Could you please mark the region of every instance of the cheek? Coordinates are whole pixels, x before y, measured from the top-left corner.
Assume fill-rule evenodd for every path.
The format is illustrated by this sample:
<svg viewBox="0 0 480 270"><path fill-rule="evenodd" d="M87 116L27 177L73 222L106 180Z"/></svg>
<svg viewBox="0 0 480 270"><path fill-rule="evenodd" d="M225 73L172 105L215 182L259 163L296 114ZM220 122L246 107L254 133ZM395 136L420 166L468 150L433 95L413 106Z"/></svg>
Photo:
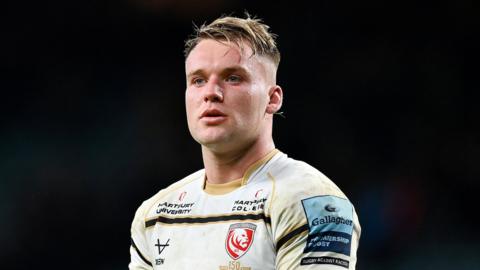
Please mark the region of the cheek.
<svg viewBox="0 0 480 270"><path fill-rule="evenodd" d="M195 100L192 92L187 89L186 93L185 94L185 106L188 120L189 119L194 116L193 115L195 106L194 101Z"/></svg>
<svg viewBox="0 0 480 270"><path fill-rule="evenodd" d="M238 111L240 111L245 123L243 124L250 125L256 125L260 121L263 116L263 111L262 107L263 102L262 97L259 96L254 94L250 94L242 98L242 102L238 104Z"/></svg>
<svg viewBox="0 0 480 270"><path fill-rule="evenodd" d="M266 105L267 101L265 96L260 94L261 93L256 93L250 97L250 113L253 117L258 118L262 118L265 113Z"/></svg>
<svg viewBox="0 0 480 270"><path fill-rule="evenodd" d="M198 96L197 98L198 92L196 91L191 89L187 89L185 93L185 97L186 105L193 105L198 98Z"/></svg>

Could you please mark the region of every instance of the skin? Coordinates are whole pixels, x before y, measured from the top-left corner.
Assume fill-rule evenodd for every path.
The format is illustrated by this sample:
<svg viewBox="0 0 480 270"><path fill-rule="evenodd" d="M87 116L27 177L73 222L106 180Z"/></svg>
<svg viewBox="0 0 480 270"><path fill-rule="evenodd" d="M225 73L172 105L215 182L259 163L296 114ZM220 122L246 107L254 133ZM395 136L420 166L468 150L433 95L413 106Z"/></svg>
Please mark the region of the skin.
<svg viewBox="0 0 480 270"><path fill-rule="evenodd" d="M187 83L185 97L188 126L192 137L202 145L202 154L208 183L225 183L242 177L249 166L266 155L275 148L272 135L273 114L279 110L282 104L283 94L281 87L276 84L276 67L270 58L253 54L249 44L242 44L242 49L233 43L222 42L210 39L206 39L199 42L186 59L185 67Z"/></svg>

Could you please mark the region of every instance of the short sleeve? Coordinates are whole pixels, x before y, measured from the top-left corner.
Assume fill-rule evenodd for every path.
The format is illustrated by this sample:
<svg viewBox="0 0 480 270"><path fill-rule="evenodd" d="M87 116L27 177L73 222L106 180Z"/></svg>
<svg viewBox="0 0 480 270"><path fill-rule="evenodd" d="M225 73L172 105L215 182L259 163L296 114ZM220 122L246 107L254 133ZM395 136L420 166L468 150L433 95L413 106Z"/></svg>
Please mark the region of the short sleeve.
<svg viewBox="0 0 480 270"><path fill-rule="evenodd" d="M272 232L276 247L276 270L302 269L335 270L355 269L356 261L356 254L361 230L357 215L353 205L337 187L329 180L325 182L310 179L303 182L299 181L298 185L287 188L280 187L271 207ZM332 185L326 189L324 184Z"/></svg>
<svg viewBox="0 0 480 270"><path fill-rule="evenodd" d="M144 206L146 204L142 204L136 212L131 228L131 239L130 254L131 258L129 266L129 270L153 270L151 260L148 255L148 247L145 236Z"/></svg>

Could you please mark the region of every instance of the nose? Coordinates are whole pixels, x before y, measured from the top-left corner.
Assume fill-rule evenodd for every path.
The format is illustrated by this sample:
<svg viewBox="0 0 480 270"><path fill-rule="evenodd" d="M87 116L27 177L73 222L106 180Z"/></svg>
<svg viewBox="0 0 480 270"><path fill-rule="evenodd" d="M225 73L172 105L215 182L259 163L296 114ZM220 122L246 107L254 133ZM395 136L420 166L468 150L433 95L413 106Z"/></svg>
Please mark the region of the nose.
<svg viewBox="0 0 480 270"><path fill-rule="evenodd" d="M204 101L206 102L210 101L211 102L222 102L223 100L223 90L220 85L213 80L212 80L207 86L205 89L204 96Z"/></svg>

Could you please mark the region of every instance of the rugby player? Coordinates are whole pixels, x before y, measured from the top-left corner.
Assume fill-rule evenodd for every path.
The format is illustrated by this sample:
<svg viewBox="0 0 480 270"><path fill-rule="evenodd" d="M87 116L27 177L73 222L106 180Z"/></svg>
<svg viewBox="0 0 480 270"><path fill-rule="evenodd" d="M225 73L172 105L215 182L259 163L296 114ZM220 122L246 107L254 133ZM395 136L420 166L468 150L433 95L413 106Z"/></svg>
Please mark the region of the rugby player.
<svg viewBox="0 0 480 270"><path fill-rule="evenodd" d="M282 106L283 90L276 82L276 75L280 60L280 54L276 45L275 36L262 21L247 15L246 18L230 17L221 17L207 25L200 26L185 44L185 60L186 82L185 102L189 130L192 136L201 146L204 168L176 182L145 201L136 212L131 228L130 269L214 269L227 270L280 269L355 269L357 249L361 230L354 207L341 190L321 172L304 162L292 159L275 147L272 137L273 118Z"/></svg>

